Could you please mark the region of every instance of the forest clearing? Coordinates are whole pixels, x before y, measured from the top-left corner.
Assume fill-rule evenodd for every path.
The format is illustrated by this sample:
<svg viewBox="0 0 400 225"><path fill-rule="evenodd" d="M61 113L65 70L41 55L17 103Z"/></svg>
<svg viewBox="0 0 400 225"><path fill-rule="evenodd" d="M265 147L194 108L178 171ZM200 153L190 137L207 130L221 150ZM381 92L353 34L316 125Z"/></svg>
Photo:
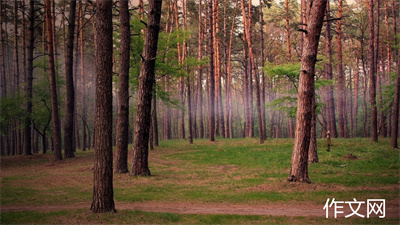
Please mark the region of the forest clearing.
<svg viewBox="0 0 400 225"><path fill-rule="evenodd" d="M184 0L0 0L0 99L1 223L66 223L142 223L146 224L183 223L282 223L286 224L357 223L399 223L400 177L399 155L400 73L399 0Z"/></svg>
<svg viewBox="0 0 400 225"><path fill-rule="evenodd" d="M355 224L398 224L400 211L399 204L399 182L400 156L398 151L390 148L389 139L384 139L379 143L372 144L366 139L334 139L330 153L323 149L326 144L326 139L318 139L320 163L309 165L311 184L286 182L290 166L290 155L293 144L291 139L276 139L259 146L256 139L245 138L228 140L218 139L213 144L207 140L200 140L191 145L182 140L162 141L157 149L150 151L149 165L153 173L151 177L131 176L124 174L114 174L114 189L117 213L98 216L89 212L92 193L93 167L93 151L77 152L76 157L62 161L54 161L51 155L17 156L1 159L1 224L17 223L65 223L69 224L78 223L158 223L237 223L252 224L256 223L303 224L332 224L336 223ZM363 200L377 198L386 199L386 218L361 218L357 217L343 218L343 213L337 220L332 217L326 218L323 207L327 199L332 197L342 200ZM346 159L349 154L355 155L356 159ZM129 150L129 157L133 156Z"/></svg>

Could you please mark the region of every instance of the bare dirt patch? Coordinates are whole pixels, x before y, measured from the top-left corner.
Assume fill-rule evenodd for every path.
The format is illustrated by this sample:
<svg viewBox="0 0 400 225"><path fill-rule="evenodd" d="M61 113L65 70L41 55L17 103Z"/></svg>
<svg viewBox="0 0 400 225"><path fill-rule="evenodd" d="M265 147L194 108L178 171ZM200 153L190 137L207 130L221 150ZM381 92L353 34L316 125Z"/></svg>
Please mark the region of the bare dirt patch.
<svg viewBox="0 0 400 225"><path fill-rule="evenodd" d="M151 202L121 203L116 202L116 210L138 210L150 212L163 212L183 214L196 214L209 215L218 214L241 215L283 216L295 217L299 216L306 217L325 217L327 212L323 209L323 205L318 205L306 202L302 203L293 203L255 204L250 205L244 204L206 203L174 202L156 202ZM33 207L28 205L6 205L1 207L1 212L32 211L37 211L44 212L65 210L90 209L90 202L84 202L86 203L81 203L66 205L41 205ZM400 213L398 201L390 201L386 203L385 217L390 218L398 218ZM338 214L338 217L343 217L352 213L352 212L348 206L344 205L343 213ZM360 209L359 213L362 215L366 215L366 207ZM333 208L329 212L329 217L333 219Z"/></svg>

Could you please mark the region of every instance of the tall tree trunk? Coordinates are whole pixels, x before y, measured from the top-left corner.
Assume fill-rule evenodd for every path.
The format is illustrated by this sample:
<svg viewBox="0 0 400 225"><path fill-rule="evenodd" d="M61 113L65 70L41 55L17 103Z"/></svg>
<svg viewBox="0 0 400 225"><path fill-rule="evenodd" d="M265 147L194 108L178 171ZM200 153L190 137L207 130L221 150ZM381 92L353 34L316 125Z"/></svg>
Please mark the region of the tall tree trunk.
<svg viewBox="0 0 400 225"><path fill-rule="evenodd" d="M130 50L130 30L129 17L130 19L128 1L119 1L119 6L120 14L119 12L120 26L121 35L120 54L120 58L118 90L118 111L116 133L116 150L115 173L128 173L128 146L129 124L129 72Z"/></svg>
<svg viewBox="0 0 400 225"><path fill-rule="evenodd" d="M327 102L326 110L327 124L327 128L330 133L332 137L337 137L336 119L335 114L335 107L334 100L333 87L331 86L327 86L325 90L325 95L326 97L325 102ZM330 22L329 23L330 16L330 5L328 0L327 5L326 13L326 17L327 23L326 21L325 36L325 48L327 53L328 61L325 65L325 69L324 78L327 80L332 80L333 76L332 69L332 54L331 45Z"/></svg>
<svg viewBox="0 0 400 225"><path fill-rule="evenodd" d="M263 70L261 70L261 98L261 113L262 137L265 141L267 137L266 132L266 121L265 102L266 80L265 75ZM264 45L264 26L263 13L262 11L263 5L261 0L259 2L259 13L260 33L260 37L261 57L261 66L263 67L265 66Z"/></svg>
<svg viewBox="0 0 400 225"><path fill-rule="evenodd" d="M400 50L398 50L397 54L397 65L396 70L397 74L396 78L395 97L393 107L394 107L393 112L392 127L391 140L391 144L393 148L398 148L398 140L397 142L398 136L399 115L400 105L399 101L400 95ZM392 0L392 13L394 17L394 21L393 28L395 36L397 35L396 20L397 20L395 12L395 4L394 0ZM395 43L399 43L399 39L398 41Z"/></svg>
<svg viewBox="0 0 400 225"><path fill-rule="evenodd" d="M74 157L75 145L73 145L74 125L75 96L74 84L73 75L73 62L74 36L75 28L76 6L76 0L70 0L70 10L68 18L69 23L68 30L66 50L65 67L66 96L67 94L66 103L65 119L64 128L64 139L65 157L68 158Z"/></svg>
<svg viewBox="0 0 400 225"><path fill-rule="evenodd" d="M231 88L232 82L232 68L231 63L232 53L234 34L236 12L238 5L238 3L236 3L234 15L232 19L232 25L231 27L229 40L227 57L226 62L226 83L225 94L226 98L225 111L226 116L225 119L225 132L228 138L233 138L233 134L232 109L232 92Z"/></svg>
<svg viewBox="0 0 400 225"><path fill-rule="evenodd" d="M248 15L246 16L245 8L244 4L244 0L241 0L242 11L243 15L244 27L244 32L246 37L247 45L248 45L251 70L253 74L253 78L255 83L256 104L256 108L258 117L258 124L259 138L259 142L261 145L264 141L262 133L262 127L261 108L260 91L259 78L257 72L252 45L251 36L251 17L252 19L251 10L251 1L249 1L248 10Z"/></svg>
<svg viewBox="0 0 400 225"><path fill-rule="evenodd" d="M112 80L112 64L113 40L112 33L113 29L112 24L112 1L106 0L97 0L96 5L96 14L95 35L102 38L96 38L96 57L96 107L95 130L95 152L94 175L93 200L91 206L91 211L95 213L115 212L114 196L113 189L113 174L112 131Z"/></svg>
<svg viewBox="0 0 400 225"><path fill-rule="evenodd" d="M19 57L18 36L18 1L14 0L14 74L16 90L16 94L19 95L20 93L20 78L19 61ZM20 122L19 120L15 120L15 146L15 150L17 154L20 154L21 150L21 145L20 147L21 139L21 133L19 130Z"/></svg>
<svg viewBox="0 0 400 225"><path fill-rule="evenodd" d="M285 0L285 10L286 16L285 14L286 30L286 36L287 54L287 60L290 61L291 61L291 55L290 38L290 27L289 10L289 0Z"/></svg>
<svg viewBox="0 0 400 225"><path fill-rule="evenodd" d="M199 116L198 115L199 120L198 125L199 123L199 138L202 139L204 138L204 134L203 113L203 97L202 76L202 66L200 65L199 64L198 69L197 88L198 102L197 104ZM204 38L204 34L202 26L202 1L204 0L199 0L199 16L198 20L199 26L198 37L199 41L198 42L198 61L202 60L202 54L203 54L202 50L203 50L202 46Z"/></svg>
<svg viewBox="0 0 400 225"><path fill-rule="evenodd" d="M356 60L356 64L355 73L353 79L353 102L352 106L354 107L352 109L353 121L352 125L353 135L351 136L356 137L357 135L357 124L358 104L359 86L359 58L357 53Z"/></svg>
<svg viewBox="0 0 400 225"><path fill-rule="evenodd" d="M86 76L84 68L85 68L84 45L83 31L84 21L84 16L83 14L80 18L80 23L82 27L82 32L78 33L80 34L80 56L81 66L81 85L82 91L81 95L82 117L82 145L81 147L82 151L86 151L86 142L87 136L85 127L86 121L86 82L85 80Z"/></svg>
<svg viewBox="0 0 400 225"><path fill-rule="evenodd" d="M373 12L374 8L374 0L369 0L368 4L369 4L368 14L369 22L369 32L370 30L369 39L369 93L371 109L371 140L375 142L379 141L378 140L377 127L377 117L376 94L376 71L375 52L374 43L375 45L374 20Z"/></svg>
<svg viewBox="0 0 400 225"><path fill-rule="evenodd" d="M31 139L31 133L32 123L30 115L32 114L32 96L33 68L33 60L34 60L33 56L35 36L34 34L35 12L35 1L31 0L33 1L29 1L29 12L28 16L29 20L28 35L29 35L28 50L28 56L27 75L25 78L25 99L26 113L30 116L26 116L24 126L24 145L23 147L24 151L24 155L33 155L31 150L32 146Z"/></svg>
<svg viewBox="0 0 400 225"><path fill-rule="evenodd" d="M209 41L210 63L209 71L208 86L208 107L209 129L209 140L211 141L215 141L215 80L214 59L214 43L213 30L212 28L214 23L213 20L213 2L214 1L210 0L209 3Z"/></svg>
<svg viewBox="0 0 400 225"><path fill-rule="evenodd" d="M61 135L60 120L59 116L57 88L57 83L55 71L54 53L53 46L53 30L51 8L51 0L45 0L46 14L46 21L48 49L48 58L49 64L50 80L51 102L52 114L53 136L54 150L55 160L62 160L61 143Z"/></svg>
<svg viewBox="0 0 400 225"><path fill-rule="evenodd" d="M307 11L309 12L307 25L302 56L298 94L297 115L297 123L295 138L295 142L292 157L292 163L290 173L288 180L296 182L310 182L308 174L308 153L310 142L311 125L312 115L312 107L313 105L312 100L315 93L314 81L315 71L315 65L317 58L317 54L318 46L327 0L316 0L311 3L308 3L310 8Z"/></svg>
<svg viewBox="0 0 400 225"><path fill-rule="evenodd" d="M345 96L344 94L346 86L345 85L345 79L343 71L342 52L342 36L341 27L342 21L338 19L337 24L337 54L338 62L337 66L338 74L338 79L337 77L338 83L337 89L338 101L337 103L338 107L338 111L339 133L339 137L343 138L344 136L345 138L345 131L347 124L345 124L345 114L344 116L345 110ZM341 18L342 16L342 0L339 0L338 5L338 17Z"/></svg>
<svg viewBox="0 0 400 225"><path fill-rule="evenodd" d="M148 20L145 35L145 40L143 48L141 69L139 79L138 99L137 106L137 112L135 122L135 134L133 146L133 154L131 175L136 175L147 176L151 175L148 165L148 146L151 110L151 103L153 86L155 79L155 65L157 49L157 45L160 27L161 9L162 1L156 0L150 0L149 3Z"/></svg>

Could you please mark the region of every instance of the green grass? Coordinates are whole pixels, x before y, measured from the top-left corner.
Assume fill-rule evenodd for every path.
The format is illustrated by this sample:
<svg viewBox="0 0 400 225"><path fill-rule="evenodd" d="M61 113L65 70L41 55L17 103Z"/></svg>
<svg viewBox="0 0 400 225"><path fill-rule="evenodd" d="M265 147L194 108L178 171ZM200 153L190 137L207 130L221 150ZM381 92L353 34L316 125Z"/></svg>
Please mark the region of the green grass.
<svg viewBox="0 0 400 225"><path fill-rule="evenodd" d="M76 223L83 224L381 224L383 219L375 218L366 219L358 218L341 218L335 219L319 217L316 218L304 217L270 216L244 215L207 215L185 214L146 212L135 210L121 210L116 213L94 214L84 210L76 210L68 211L64 210L55 212L13 212L1 213L1 224L29 224L33 223L42 224L72 224ZM385 219L384 224L398 224L398 219Z"/></svg>
<svg viewBox="0 0 400 225"><path fill-rule="evenodd" d="M333 139L330 153L325 150L326 140L318 140L319 163L309 165L309 174L312 184L294 184L286 181L290 170L293 139L269 139L263 145L258 144L258 139L219 139L213 143L206 140L197 140L191 145L183 140L162 141L155 151L150 151L150 167L153 177L133 177L128 174L114 174L114 196L116 201L125 203L154 201L167 202L229 203L248 204L299 203L305 202L323 205L328 197L344 200L376 198L383 198L390 202L400 199L399 186L400 156L399 151L391 148L389 139L380 139L378 143L371 143L369 139ZM1 157L1 205L54 205L90 202L92 193L93 161L93 150L85 152L76 152L76 158L66 159L61 162L54 162L52 154L31 156ZM130 223L129 218L145 223L286 223L326 223L318 219L286 217L228 216L218 215L210 216L152 213L133 211L120 211L120 213L100 216L105 222L116 223ZM98 216L78 211L70 212L46 212L41 220L34 212L4 212L1 216L1 224L14 223L25 223L23 219L37 223L52 223L54 217L63 217L62 213L66 213L65 218L82 216L90 223L95 222ZM358 160L345 160L344 156L351 153L356 156ZM358 220L346 220L346 223L358 223ZM132 154L130 150L129 161Z"/></svg>

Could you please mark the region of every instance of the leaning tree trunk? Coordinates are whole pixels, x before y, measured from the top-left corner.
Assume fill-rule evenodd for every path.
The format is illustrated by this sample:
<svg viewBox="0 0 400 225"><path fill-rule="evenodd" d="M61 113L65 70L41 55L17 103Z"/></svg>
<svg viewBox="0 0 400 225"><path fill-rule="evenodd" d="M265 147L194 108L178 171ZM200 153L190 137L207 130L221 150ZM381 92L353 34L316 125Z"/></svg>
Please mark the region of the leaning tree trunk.
<svg viewBox="0 0 400 225"><path fill-rule="evenodd" d="M112 34L113 30L112 21L112 1L106 0L97 0L95 32L95 36L100 38L96 38L95 48L96 58L96 106L95 131L95 152L94 175L93 200L91 206L91 211L96 213L115 212L115 206L113 196L113 170L112 165L113 161L112 144L112 95L112 65L113 39Z"/></svg>
<svg viewBox="0 0 400 225"><path fill-rule="evenodd" d="M145 40L143 48L141 69L139 79L138 97L136 118L134 127L135 127L132 164L131 175L136 175L147 176L151 175L148 165L148 152L149 134L151 114L151 105L153 86L155 79L155 66L157 49L157 45L160 27L161 9L162 1L158 0L150 0L149 3L148 20L145 35Z"/></svg>
<svg viewBox="0 0 400 225"><path fill-rule="evenodd" d="M130 33L129 12L129 8L128 1L119 1L120 12L119 16L121 24L120 25L121 34L120 55L118 98L119 105L118 106L118 112L116 132L116 150L115 173L128 173L128 147L129 125L129 72L130 50Z"/></svg>
<svg viewBox="0 0 400 225"><path fill-rule="evenodd" d="M289 181L300 182L310 182L308 175L308 153L310 142L311 125L312 115L313 97L315 94L314 80L315 72L315 64L317 60L317 54L318 46L327 0L315 0L308 6L312 7L307 10L309 12L306 30L304 31L305 35L303 50L301 61L301 66L298 93L296 133L295 136L295 142L293 150L291 169L288 179Z"/></svg>
<svg viewBox="0 0 400 225"><path fill-rule="evenodd" d="M75 147L73 144L74 119L75 95L73 76L73 53L74 35L75 27L76 5L76 0L70 0L70 10L68 19L69 23L68 30L68 35L65 58L65 82L67 99L66 100L66 107L64 127L65 157L68 158L74 157Z"/></svg>
<svg viewBox="0 0 400 225"><path fill-rule="evenodd" d="M52 15L51 14L51 0L45 0L46 16L46 20L48 52L49 70L50 74L49 78L50 82L52 117L53 133L53 140L55 160L62 160L61 143L61 131L59 113L58 105L57 84L55 70L53 37Z"/></svg>

